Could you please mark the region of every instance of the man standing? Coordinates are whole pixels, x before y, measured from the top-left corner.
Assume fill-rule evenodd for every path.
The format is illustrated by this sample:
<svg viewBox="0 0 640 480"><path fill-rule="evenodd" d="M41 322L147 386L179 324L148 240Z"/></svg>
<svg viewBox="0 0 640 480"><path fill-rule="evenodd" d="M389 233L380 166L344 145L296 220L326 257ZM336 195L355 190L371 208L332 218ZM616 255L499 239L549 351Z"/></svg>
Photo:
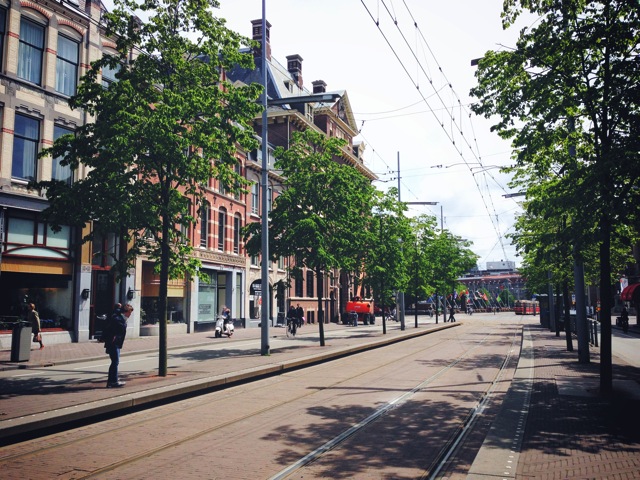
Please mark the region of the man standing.
<svg viewBox="0 0 640 480"><path fill-rule="evenodd" d="M108 321L105 327L105 331L103 335L105 346L105 351L109 354L111 361L108 374L107 388L117 388L125 386L125 382L118 381L118 368L120 355L120 351L123 345L126 334L127 324L127 320L131 315L133 308L129 303L122 307L121 311L116 310Z"/></svg>
<svg viewBox="0 0 640 480"><path fill-rule="evenodd" d="M455 311L454 306L451 306L450 309L450 315L448 321L450 322L454 322L456 321L454 315Z"/></svg>

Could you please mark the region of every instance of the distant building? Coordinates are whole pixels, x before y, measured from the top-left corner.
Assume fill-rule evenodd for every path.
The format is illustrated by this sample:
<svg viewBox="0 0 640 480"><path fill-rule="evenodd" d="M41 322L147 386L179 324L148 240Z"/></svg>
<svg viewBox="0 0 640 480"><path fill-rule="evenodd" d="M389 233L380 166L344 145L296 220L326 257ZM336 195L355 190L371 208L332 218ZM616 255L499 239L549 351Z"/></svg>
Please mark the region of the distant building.
<svg viewBox="0 0 640 480"><path fill-rule="evenodd" d="M487 262L486 267L486 271L515 271L515 261L501 260L499 261L495 261Z"/></svg>

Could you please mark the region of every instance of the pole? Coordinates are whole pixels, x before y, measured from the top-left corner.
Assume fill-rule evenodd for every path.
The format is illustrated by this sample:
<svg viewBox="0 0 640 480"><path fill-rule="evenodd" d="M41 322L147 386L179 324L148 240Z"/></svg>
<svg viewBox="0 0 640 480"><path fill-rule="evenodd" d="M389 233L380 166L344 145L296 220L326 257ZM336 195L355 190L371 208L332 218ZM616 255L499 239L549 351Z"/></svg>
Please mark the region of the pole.
<svg viewBox="0 0 640 480"><path fill-rule="evenodd" d="M267 68L266 51L267 47L266 30L266 0L262 0L262 30L261 63L263 86L262 143L262 171L261 182L262 192L261 244L262 254L260 311L261 331L261 355L265 356L270 354L269 338L269 311L270 303L269 280L269 258L268 195L269 191L268 186L268 128L267 124L268 120L267 109Z"/></svg>
<svg viewBox="0 0 640 480"><path fill-rule="evenodd" d="M396 307L398 319L400 322L402 332L405 329L404 301L404 291L398 291L397 300L397 307ZM401 181L400 172L400 155L397 151L397 162L398 174L397 178L398 186L398 202L401 202L401 188L400 179ZM402 245L401 246L401 252L403 252Z"/></svg>

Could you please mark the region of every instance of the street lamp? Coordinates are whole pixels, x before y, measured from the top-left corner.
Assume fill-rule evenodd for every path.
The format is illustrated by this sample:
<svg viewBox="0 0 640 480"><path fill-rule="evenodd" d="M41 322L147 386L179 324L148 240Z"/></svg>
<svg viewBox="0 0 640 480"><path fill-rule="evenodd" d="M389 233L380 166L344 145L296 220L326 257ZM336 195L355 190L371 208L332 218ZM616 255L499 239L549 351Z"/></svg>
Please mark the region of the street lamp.
<svg viewBox="0 0 640 480"><path fill-rule="evenodd" d="M271 301L269 287L269 228L267 207L268 203L268 173L269 169L268 156L268 113L267 109L269 105L276 106L290 104L301 104L317 102L328 102L340 98L341 94L331 93L324 93L269 100L267 94L267 71L266 48L267 43L266 34L266 0L262 0L262 20L261 24L262 32L261 60L263 95L262 102L263 109L262 118L262 168L261 183L262 193L261 197L262 207L261 230L261 250L262 254L261 277L261 313L260 317L261 329L261 355L270 355L269 336L269 314Z"/></svg>

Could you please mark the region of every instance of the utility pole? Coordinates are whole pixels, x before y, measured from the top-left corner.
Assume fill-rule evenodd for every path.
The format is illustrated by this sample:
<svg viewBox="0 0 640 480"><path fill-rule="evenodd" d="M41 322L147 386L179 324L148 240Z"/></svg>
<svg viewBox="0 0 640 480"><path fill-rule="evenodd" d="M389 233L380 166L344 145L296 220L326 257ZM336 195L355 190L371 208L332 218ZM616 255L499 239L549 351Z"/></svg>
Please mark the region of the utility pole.
<svg viewBox="0 0 640 480"><path fill-rule="evenodd" d="M270 259L269 255L268 220L268 167L268 123L267 67L266 52L267 48L266 27L266 0L262 0L262 30L261 63L263 87L262 139L262 171L261 181L262 193L261 197L262 201L261 210L262 214L261 223L261 295L259 301L261 305L260 309L261 333L261 356L270 355L269 334L270 293L269 284L269 267Z"/></svg>
<svg viewBox="0 0 640 480"><path fill-rule="evenodd" d="M404 300L404 292L398 290L396 311L401 325L401 330L405 330ZM401 189L400 162L400 155L397 151L397 164L398 174L397 178L398 188L398 202L401 202ZM403 248L401 244L401 252L403 252Z"/></svg>

